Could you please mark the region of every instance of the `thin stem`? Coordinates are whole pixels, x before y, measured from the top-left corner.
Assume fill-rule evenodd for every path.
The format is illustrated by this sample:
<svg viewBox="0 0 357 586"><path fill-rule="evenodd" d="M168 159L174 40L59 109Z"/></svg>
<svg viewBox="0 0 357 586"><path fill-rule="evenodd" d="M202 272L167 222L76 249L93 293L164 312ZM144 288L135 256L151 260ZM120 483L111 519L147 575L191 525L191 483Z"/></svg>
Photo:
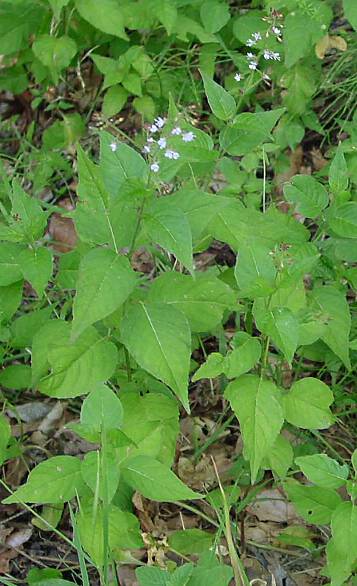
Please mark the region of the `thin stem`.
<svg viewBox="0 0 357 586"><path fill-rule="evenodd" d="M144 198L138 211L138 213L137 221L131 243L128 254L130 258L135 248L135 243L140 229L143 213L145 202Z"/></svg>

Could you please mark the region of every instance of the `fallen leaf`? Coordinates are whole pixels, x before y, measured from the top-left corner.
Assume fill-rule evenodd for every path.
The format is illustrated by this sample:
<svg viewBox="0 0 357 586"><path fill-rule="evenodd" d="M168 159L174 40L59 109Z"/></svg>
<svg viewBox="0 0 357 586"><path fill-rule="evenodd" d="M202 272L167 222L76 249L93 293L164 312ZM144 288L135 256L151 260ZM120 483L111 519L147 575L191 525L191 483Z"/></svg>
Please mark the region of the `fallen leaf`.
<svg viewBox="0 0 357 586"><path fill-rule="evenodd" d="M337 49L341 51L346 51L347 47L347 43L342 37L334 35L327 34L320 39L315 46L315 53L319 59L324 59L326 53L332 49Z"/></svg>
<svg viewBox="0 0 357 586"><path fill-rule="evenodd" d="M246 511L252 515L256 516L261 521L272 521L280 523L288 523L299 518L294 507L284 496L278 489L267 489L260 492L258 498L252 503L247 506Z"/></svg>

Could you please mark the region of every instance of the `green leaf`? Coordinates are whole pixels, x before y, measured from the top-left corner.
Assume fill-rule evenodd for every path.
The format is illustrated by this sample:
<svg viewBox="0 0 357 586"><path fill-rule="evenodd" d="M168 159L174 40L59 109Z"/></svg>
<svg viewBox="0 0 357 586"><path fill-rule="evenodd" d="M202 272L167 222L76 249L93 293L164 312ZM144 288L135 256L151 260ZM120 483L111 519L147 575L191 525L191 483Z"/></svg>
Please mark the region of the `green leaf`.
<svg viewBox="0 0 357 586"><path fill-rule="evenodd" d="M104 318L113 312L124 303L135 287L137 282L137 276L131 268L129 261L126 257L120 256L110 249L98 248L92 250L83 257L80 264L76 295L74 300L73 313L72 338L76 338L90 325Z"/></svg>
<svg viewBox="0 0 357 586"><path fill-rule="evenodd" d="M357 239L357 201L350 201L341 205L336 208L334 207L330 209L327 218L329 227L333 230L334 233L343 238L348 238Z"/></svg>
<svg viewBox="0 0 357 586"><path fill-rule="evenodd" d="M11 436L11 427L9 422L5 415L1 413L0 416L0 464L2 464L6 457L6 449Z"/></svg>
<svg viewBox="0 0 357 586"><path fill-rule="evenodd" d="M21 252L18 258L19 265L22 271L24 279L30 282L33 287L36 291L39 297L42 297L52 275L53 266L52 265L52 255L49 249L41 247L42 248L36 248L26 249Z"/></svg>
<svg viewBox="0 0 357 586"><path fill-rule="evenodd" d="M289 68L302 58L306 56L311 52L314 45L320 37L324 36L325 32L328 28L333 16L331 8L324 2L320 0L314 0L309 8L290 11L285 19L284 26L284 36L285 64Z"/></svg>
<svg viewBox="0 0 357 586"><path fill-rule="evenodd" d="M12 243L0 242L0 286L4 287L11 284L16 282L22 279L22 272L21 268L19 264L19 254L24 250L21 246Z"/></svg>
<svg viewBox="0 0 357 586"><path fill-rule="evenodd" d="M204 553L212 547L215 538L214 534L193 527L192 529L180 530L175 531L170 534L168 540L169 546L178 552L185 555L198 554Z"/></svg>
<svg viewBox="0 0 357 586"><path fill-rule="evenodd" d="M298 381L292 385L291 389L288 394L283 396L285 412L285 417L288 422L304 429L323 429L329 427L333 422L332 414L329 408L334 399L333 394L327 385L321 381L312 377L308 377Z"/></svg>
<svg viewBox="0 0 357 586"><path fill-rule="evenodd" d="M330 165L329 172L329 185L332 192L337 195L348 188L348 170L347 165L341 146L339 146L336 151L335 155Z"/></svg>
<svg viewBox="0 0 357 586"><path fill-rule="evenodd" d="M328 489L337 489L346 484L349 473L349 468L346 464L341 465L335 460L329 457L325 454L314 454L296 458L295 461L307 478L316 485Z"/></svg>
<svg viewBox="0 0 357 586"><path fill-rule="evenodd" d="M148 299L151 302L162 302L178 309L184 313L190 325L193 332L204 332L212 330L221 322L225 309L233 309L236 304L236 296L233 290L227 285L215 277L203 274L199 275L195 278L172 271L163 274L154 281L150 288Z"/></svg>
<svg viewBox="0 0 357 586"><path fill-rule="evenodd" d="M12 347L17 349L26 347L27 346L32 346L32 341L35 334L45 323L49 321L52 311L52 307L50 306L43 309L29 312L15 319L11 325L11 343Z"/></svg>
<svg viewBox="0 0 357 586"><path fill-rule="evenodd" d="M121 111L125 104L129 95L127 91L123 87L119 85L115 85L107 90L103 100L102 109L103 114L105 118L109 118L115 115Z"/></svg>
<svg viewBox="0 0 357 586"><path fill-rule="evenodd" d="M114 429L120 429L123 421L123 408L120 400L116 394L108 387L104 385L101 385L96 388L84 399L81 410L81 424L92 426L96 431L100 431Z"/></svg>
<svg viewBox="0 0 357 586"><path fill-rule="evenodd" d="M243 332L238 332L235 336L233 341L237 347L226 355L224 361L224 372L228 378L235 378L240 376L252 369L259 360L261 355L261 345L258 338L254 338Z"/></svg>
<svg viewBox="0 0 357 586"><path fill-rule="evenodd" d="M139 365L151 374L166 383L177 395L187 410L189 409L188 396L188 378L191 349L191 338L189 325L184 315L178 310L165 304L149 304L139 303L132 306L123 318L121 325L121 339Z"/></svg>
<svg viewBox="0 0 357 586"><path fill-rule="evenodd" d="M170 575L168 571L159 568L155 566L141 566L135 570L135 574L139 584L139 586L168 586L169 582L168 581Z"/></svg>
<svg viewBox="0 0 357 586"><path fill-rule="evenodd" d="M226 3L219 0L207 0L201 5L200 14L201 20L205 29L209 33L216 33L225 26L230 19L230 15L229 8Z"/></svg>
<svg viewBox="0 0 357 586"><path fill-rule="evenodd" d="M261 316L255 316L258 329L268 336L270 336L275 345L282 351L287 361L291 364L298 344L299 334L299 324L297 319L291 311L285 307L275 307L272 309L267 311Z"/></svg>
<svg viewBox="0 0 357 586"><path fill-rule="evenodd" d="M338 507L341 502L341 498L335 491L313 486L305 486L290 478L284 485L289 498L296 507L298 512L308 523L315 524L329 524L334 510Z"/></svg>
<svg viewBox="0 0 357 586"><path fill-rule="evenodd" d="M247 154L253 150L262 143L271 139L271 132L277 122L284 112L286 108L280 108L273 110L264 112L252 113L244 113L240 114L236 117L231 125L227 126L221 131L219 140L222 148L230 154L238 156Z"/></svg>
<svg viewBox="0 0 357 586"><path fill-rule="evenodd" d="M201 495L191 490L166 466L151 457L139 455L129 458L122 463L122 470L123 478L132 488L151 500L162 502L173 502L179 500L200 499Z"/></svg>
<svg viewBox="0 0 357 586"><path fill-rule="evenodd" d="M284 435L280 434L277 438L268 455L267 460L269 467L280 479L285 477L287 473L293 462L293 449L290 442L286 438Z"/></svg>
<svg viewBox="0 0 357 586"><path fill-rule="evenodd" d="M177 19L177 7L169 0L152 0L150 4L150 9L154 12L155 16L164 27L168 35L171 35L175 24Z"/></svg>
<svg viewBox="0 0 357 586"><path fill-rule="evenodd" d="M275 442L284 421L283 412L279 401L280 397L277 387L270 381L262 379L254 375L245 375L227 385L225 396L229 401L239 421L243 438L245 458L250 461L252 484L256 480L259 469L263 460L268 454Z"/></svg>
<svg viewBox="0 0 357 586"><path fill-rule="evenodd" d="M39 201L25 193L18 183L14 181L10 197L12 204L12 216L16 219L12 226L22 237L23 241L32 243L42 237L47 223L48 213L43 211Z"/></svg>
<svg viewBox="0 0 357 586"><path fill-rule="evenodd" d="M68 67L73 58L77 52L77 46L74 40L68 36L57 37L47 34L43 34L38 37L32 45L32 49L35 55L45 66L49 68L54 81L57 83L59 78L59 74L64 68Z"/></svg>
<svg viewBox="0 0 357 586"><path fill-rule="evenodd" d="M342 361L348 369L351 367L349 355L349 336L351 325L351 317L349 307L344 293L338 289L332 286L322 286L313 288L312 297L313 308L318 312L325 323L325 326L321 338L329 347Z"/></svg>
<svg viewBox="0 0 357 586"><path fill-rule="evenodd" d="M81 471L83 479L87 486L92 490L93 494L97 494L102 501L111 503L118 487L120 476L120 471L119 466L116 462L116 451L106 446L106 451L91 451L84 456L81 467ZM106 479L106 486L104 486L104 476Z"/></svg>
<svg viewBox="0 0 357 586"><path fill-rule="evenodd" d="M342 586L354 570L357 559L356 545L357 541L357 507L351 502L344 502L339 505L332 514L331 524L332 538L329 542L326 549L327 557L327 566L328 574L331 578L331 586Z"/></svg>
<svg viewBox="0 0 357 586"><path fill-rule="evenodd" d="M235 268L235 278L240 289L239 294L243 297L258 297L270 295L273 291L275 287L276 270L269 249L258 241L241 245L238 251Z"/></svg>
<svg viewBox="0 0 357 586"><path fill-rule="evenodd" d="M62 9L69 4L70 0L48 0L51 6L53 12L56 19L59 20L61 13Z"/></svg>
<svg viewBox="0 0 357 586"><path fill-rule="evenodd" d="M45 12L42 7L33 2L26 0L15 2L2 2L0 12L0 54L4 55L15 54L20 50L28 47L28 39L29 35L35 33L38 27L43 22L42 17Z"/></svg>
<svg viewBox="0 0 357 586"><path fill-rule="evenodd" d="M155 242L176 256L177 259L191 272L193 272L192 243L192 236L189 223L185 215L179 210L175 210L165 205L165 198L159 200L152 205L145 215L143 221L143 229L150 240Z"/></svg>
<svg viewBox="0 0 357 586"><path fill-rule="evenodd" d="M298 212L303 215L310 218L314 218L320 214L324 208L328 205L329 201L328 193L322 184L312 177L307 175L295 175L290 181L290 183L284 185L284 195L287 200L294 203Z"/></svg>
<svg viewBox="0 0 357 586"><path fill-rule="evenodd" d="M343 8L345 17L347 18L355 30L357 30L357 8L356 4L354 0L343 0Z"/></svg>
<svg viewBox="0 0 357 586"><path fill-rule="evenodd" d="M17 390L22 389L26 389L31 387L31 368L29 365L21 364L14 364L7 367L0 372L0 384L7 388Z"/></svg>
<svg viewBox="0 0 357 586"><path fill-rule="evenodd" d="M209 105L214 115L221 120L225 121L231 119L234 115L236 111L236 103L232 95L231 95L222 87L206 75L201 71L205 91Z"/></svg>
<svg viewBox="0 0 357 586"><path fill-rule="evenodd" d="M21 302L23 289L23 280L22 280L5 287L0 287L0 320L6 320L11 318L16 311L19 306Z"/></svg>
<svg viewBox="0 0 357 586"><path fill-rule="evenodd" d="M21 486L16 492L2 501L6 504L21 502L30 503L63 503L72 499L77 493L80 494L84 486L81 474L81 462L78 458L70 456L56 456L45 461L36 466L29 474L26 484Z"/></svg>
<svg viewBox="0 0 357 586"><path fill-rule="evenodd" d="M128 38L125 32L122 11L116 0L101 0L100 6L95 0L75 0L75 6L81 16L95 28L107 33L127 40Z"/></svg>
<svg viewBox="0 0 357 586"><path fill-rule="evenodd" d="M197 370L192 378L192 381L195 382L198 380L205 378L214 378L223 373L224 371L225 357L218 352L214 352L209 354L205 363L202 364L198 370Z"/></svg>
<svg viewBox="0 0 357 586"><path fill-rule="evenodd" d="M136 111L144 117L142 119L152 121L155 115L156 108L155 103L151 96L146 95L141 97L136 97L133 101L133 105Z"/></svg>
<svg viewBox="0 0 357 586"><path fill-rule="evenodd" d="M129 69L129 64L124 63L122 59L116 60L111 58L96 54L92 54L91 57L99 71L105 76L103 83L103 90L109 87L114 86L122 82Z"/></svg>

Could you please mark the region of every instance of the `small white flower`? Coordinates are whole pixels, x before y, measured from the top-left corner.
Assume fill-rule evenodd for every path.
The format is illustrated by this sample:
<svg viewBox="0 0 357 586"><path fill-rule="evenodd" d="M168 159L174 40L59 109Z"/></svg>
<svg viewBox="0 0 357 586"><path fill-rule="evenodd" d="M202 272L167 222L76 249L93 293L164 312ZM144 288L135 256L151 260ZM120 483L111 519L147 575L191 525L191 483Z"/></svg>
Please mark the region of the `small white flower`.
<svg viewBox="0 0 357 586"><path fill-rule="evenodd" d="M155 173L157 173L158 172L160 168L158 163L156 162L155 162L150 165L150 169Z"/></svg>
<svg viewBox="0 0 357 586"><path fill-rule="evenodd" d="M162 149L166 148L166 144L167 144L166 138L163 137L159 139L157 143L160 149Z"/></svg>
<svg viewBox="0 0 357 586"><path fill-rule="evenodd" d="M119 145L115 142L113 142L110 144L110 148L112 152L115 152L117 150L118 146Z"/></svg>
<svg viewBox="0 0 357 586"><path fill-rule="evenodd" d="M254 70L256 70L258 65L257 61L251 61L249 64L249 69Z"/></svg>
<svg viewBox="0 0 357 586"><path fill-rule="evenodd" d="M180 127L176 127L172 129L171 134L174 135L179 135L183 132L182 131Z"/></svg>
<svg viewBox="0 0 357 586"><path fill-rule="evenodd" d="M258 41L262 39L261 34L260 32L256 32L252 34L252 35L256 42L257 41Z"/></svg>
<svg viewBox="0 0 357 586"><path fill-rule="evenodd" d="M167 120L161 117L157 117L154 121L156 126L160 129L165 125L166 121Z"/></svg>
<svg viewBox="0 0 357 586"><path fill-rule="evenodd" d="M251 47L255 45L256 43L257 42L253 39L248 39L246 42L246 46Z"/></svg>
<svg viewBox="0 0 357 586"><path fill-rule="evenodd" d="M270 50L266 49L265 48L263 55L263 56L265 60L269 60L273 58L272 56L272 52Z"/></svg>
<svg viewBox="0 0 357 586"><path fill-rule="evenodd" d="M178 152L171 150L167 150L165 153L165 157L169 159L172 159L177 160L180 156Z"/></svg>
<svg viewBox="0 0 357 586"><path fill-rule="evenodd" d="M154 138L152 137L148 137L147 139L147 143L151 143L150 144L155 142Z"/></svg>
<svg viewBox="0 0 357 586"><path fill-rule="evenodd" d="M149 131L152 133L155 133L159 130L158 126L157 126L154 124L149 127Z"/></svg>
<svg viewBox="0 0 357 586"><path fill-rule="evenodd" d="M248 60L250 60L255 59L255 55L253 53L249 52L246 55Z"/></svg>
<svg viewBox="0 0 357 586"><path fill-rule="evenodd" d="M189 131L189 132L183 134L182 136L182 140L185 142L192 142L195 138L195 134L193 132Z"/></svg>
<svg viewBox="0 0 357 586"><path fill-rule="evenodd" d="M262 77L264 81L270 81L270 77L267 73L263 73L263 76Z"/></svg>
<svg viewBox="0 0 357 586"><path fill-rule="evenodd" d="M243 76L239 73L238 72L234 75L234 79L238 82L240 82L241 81Z"/></svg>
<svg viewBox="0 0 357 586"><path fill-rule="evenodd" d="M279 52L273 52L272 55L273 60L280 61L281 59Z"/></svg>
<svg viewBox="0 0 357 586"><path fill-rule="evenodd" d="M275 35L279 35L277 36L281 35L281 31L282 32L280 28L275 26L272 27L272 31Z"/></svg>
<svg viewBox="0 0 357 586"><path fill-rule="evenodd" d="M145 145L142 150L143 150L144 153L150 153L151 151L151 149L149 145Z"/></svg>

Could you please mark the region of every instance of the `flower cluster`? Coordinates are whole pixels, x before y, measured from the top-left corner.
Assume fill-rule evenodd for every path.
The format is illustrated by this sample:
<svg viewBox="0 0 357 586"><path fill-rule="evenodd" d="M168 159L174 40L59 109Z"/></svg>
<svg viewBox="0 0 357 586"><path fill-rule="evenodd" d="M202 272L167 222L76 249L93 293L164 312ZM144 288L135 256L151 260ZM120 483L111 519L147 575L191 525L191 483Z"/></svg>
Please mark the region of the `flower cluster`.
<svg viewBox="0 0 357 586"><path fill-rule="evenodd" d="M165 118L157 117L149 128L149 135L145 144L142 150L146 155L153 156L154 159L150 165L151 172L158 173L160 169L160 165L156 158L158 154L162 151L165 158L172 160L176 160L180 158L180 153L170 147L169 143L170 141L170 137L181 137L181 140L185 143L192 142L195 138L195 134L191 131L186 132L178 126L174 127L164 135L160 134L164 132L163 130L167 122Z"/></svg>
<svg viewBox="0 0 357 586"><path fill-rule="evenodd" d="M258 60L261 53L257 53L247 52L246 56L248 64L249 70L254 71L258 69ZM281 61L280 53L264 48L262 55L265 60ZM255 46L259 42L257 41L262 41L262 34L259 32L254 32L251 36L246 42L246 46L251 48ZM281 40L282 29L280 27L273 25L270 32L271 32L276 36L278 41L282 41ZM243 79L243 75L239 72L234 75L234 79L239 82ZM265 81L269 81L270 79L269 75L263 72L262 79ZM269 30L266 34L267 38L269 35Z"/></svg>

